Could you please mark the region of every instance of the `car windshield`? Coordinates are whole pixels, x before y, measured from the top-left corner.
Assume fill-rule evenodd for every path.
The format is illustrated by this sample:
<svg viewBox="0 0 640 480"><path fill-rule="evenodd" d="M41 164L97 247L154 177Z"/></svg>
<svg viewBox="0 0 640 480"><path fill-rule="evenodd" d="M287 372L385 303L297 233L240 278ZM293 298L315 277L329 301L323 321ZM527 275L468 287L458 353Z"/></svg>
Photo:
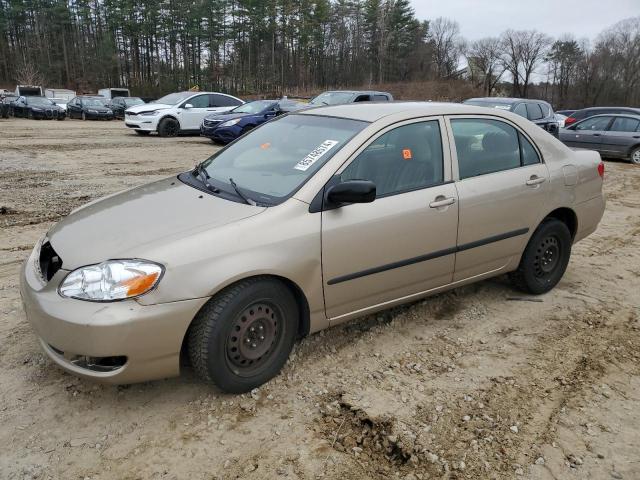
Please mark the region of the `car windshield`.
<svg viewBox="0 0 640 480"><path fill-rule="evenodd" d="M353 92L326 92L319 95L313 99L308 103L311 105L334 105L346 103L353 97Z"/></svg>
<svg viewBox="0 0 640 480"><path fill-rule="evenodd" d="M494 108L504 110L510 110L512 105L504 102L498 102L482 100L469 100L462 103L469 105L479 106L489 108Z"/></svg>
<svg viewBox="0 0 640 480"><path fill-rule="evenodd" d="M142 104L145 102L142 99L138 98L128 98L123 100L126 106L132 106Z"/></svg>
<svg viewBox="0 0 640 480"><path fill-rule="evenodd" d="M42 97L25 97L27 101L27 104L32 105L49 106L54 104L50 99Z"/></svg>
<svg viewBox="0 0 640 480"><path fill-rule="evenodd" d="M192 96L196 93L194 92L178 92L176 93L169 94L151 103L154 103L170 105L175 105Z"/></svg>
<svg viewBox="0 0 640 480"><path fill-rule="evenodd" d="M105 105L105 100L96 98L84 98L82 101L83 105L86 106L100 107Z"/></svg>
<svg viewBox="0 0 640 480"><path fill-rule="evenodd" d="M247 103L239 106L232 110L233 113L239 113L256 114L261 112L271 106L275 106L276 102L271 100L260 100Z"/></svg>
<svg viewBox="0 0 640 480"><path fill-rule="evenodd" d="M226 191L234 192L229 179L233 179L243 193L258 203L276 204L283 200L296 190L357 133L367 126L368 122L338 118L297 114L286 116L264 124L209 158L204 164L212 184Z"/></svg>

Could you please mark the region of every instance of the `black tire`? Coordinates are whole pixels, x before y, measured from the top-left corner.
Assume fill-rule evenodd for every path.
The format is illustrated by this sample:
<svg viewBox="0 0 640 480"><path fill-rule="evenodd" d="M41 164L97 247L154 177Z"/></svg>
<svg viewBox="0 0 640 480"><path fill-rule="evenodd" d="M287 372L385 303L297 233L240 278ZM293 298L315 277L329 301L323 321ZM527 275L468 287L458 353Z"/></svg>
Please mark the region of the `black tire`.
<svg viewBox="0 0 640 480"><path fill-rule="evenodd" d="M85 112L83 110L81 114L81 118L83 121L87 120L87 117Z"/></svg>
<svg viewBox="0 0 640 480"><path fill-rule="evenodd" d="M32 120L34 119L34 115L32 110L29 110L27 116L27 118Z"/></svg>
<svg viewBox="0 0 640 480"><path fill-rule="evenodd" d="M630 159L631 163L636 165L640 165L640 146L638 146L632 151L630 155Z"/></svg>
<svg viewBox="0 0 640 480"><path fill-rule="evenodd" d="M537 295L547 292L554 288L561 279L565 272L570 259L572 243L571 234L566 224L556 219L550 218L543 221L534 233L529 241L521 259L518 269L510 274L510 279L516 288L524 292Z"/></svg>
<svg viewBox="0 0 640 480"><path fill-rule="evenodd" d="M146 136L150 134L150 132L148 131L135 130L136 134L137 134L141 136Z"/></svg>
<svg viewBox="0 0 640 480"><path fill-rule="evenodd" d="M64 121L66 117L64 116L60 116L56 119L59 121Z"/></svg>
<svg viewBox="0 0 640 480"><path fill-rule="evenodd" d="M250 391L277 375L288 359L296 337L299 313L295 299L287 287L277 280L263 277L257 277L241 281L225 289L208 301L196 316L188 332L188 350L191 363L198 375L207 382L212 382L225 392L238 393Z"/></svg>
<svg viewBox="0 0 640 480"><path fill-rule="evenodd" d="M158 126L158 134L162 137L174 137L178 135L180 131L180 126L177 120L170 118L166 118L162 120Z"/></svg>

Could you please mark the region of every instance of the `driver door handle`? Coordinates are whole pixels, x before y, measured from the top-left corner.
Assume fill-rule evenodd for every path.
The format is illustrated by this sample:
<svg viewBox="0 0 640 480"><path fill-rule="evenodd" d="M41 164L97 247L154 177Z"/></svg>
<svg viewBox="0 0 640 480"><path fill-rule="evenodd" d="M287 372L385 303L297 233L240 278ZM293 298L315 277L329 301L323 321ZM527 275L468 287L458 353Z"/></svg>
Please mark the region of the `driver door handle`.
<svg viewBox="0 0 640 480"><path fill-rule="evenodd" d="M543 177L540 177L536 175L532 175L529 180L526 181L526 185L531 186L535 186L545 182L547 178Z"/></svg>
<svg viewBox="0 0 640 480"><path fill-rule="evenodd" d="M441 195L439 195L429 205L430 208L439 208L448 206L454 204L456 200L453 196L448 198Z"/></svg>

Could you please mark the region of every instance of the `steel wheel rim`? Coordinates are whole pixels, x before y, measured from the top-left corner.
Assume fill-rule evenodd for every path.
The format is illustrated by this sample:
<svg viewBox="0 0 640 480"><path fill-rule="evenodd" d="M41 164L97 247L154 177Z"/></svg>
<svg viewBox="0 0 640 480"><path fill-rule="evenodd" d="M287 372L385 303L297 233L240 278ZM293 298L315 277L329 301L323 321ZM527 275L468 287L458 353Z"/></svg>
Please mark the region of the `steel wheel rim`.
<svg viewBox="0 0 640 480"><path fill-rule="evenodd" d="M640 164L640 148L633 153L632 160L633 163Z"/></svg>
<svg viewBox="0 0 640 480"><path fill-rule="evenodd" d="M226 359L233 371L240 376L250 376L263 367L272 358L283 335L283 316L281 310L269 302L261 301L252 304L244 309L234 320L226 342Z"/></svg>
<svg viewBox="0 0 640 480"><path fill-rule="evenodd" d="M547 278L553 274L559 265L562 252L562 248L559 239L555 236L548 236L541 241L537 249L534 264L535 276L543 279Z"/></svg>

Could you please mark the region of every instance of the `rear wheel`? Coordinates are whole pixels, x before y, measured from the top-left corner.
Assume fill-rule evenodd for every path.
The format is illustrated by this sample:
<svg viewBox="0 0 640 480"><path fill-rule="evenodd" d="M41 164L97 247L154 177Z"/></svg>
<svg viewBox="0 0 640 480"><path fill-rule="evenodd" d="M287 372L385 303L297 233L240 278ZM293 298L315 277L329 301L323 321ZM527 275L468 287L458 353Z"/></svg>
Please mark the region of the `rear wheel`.
<svg viewBox="0 0 640 480"><path fill-rule="evenodd" d="M276 375L285 364L294 343L298 322L298 311L295 299L287 287L277 280L257 277L238 282L213 297L199 312L188 332L188 349L191 363L200 377L215 384L226 392L239 393L248 391L259 386Z"/></svg>
<svg viewBox="0 0 640 480"><path fill-rule="evenodd" d="M632 163L636 165L640 165L640 146L638 146L631 152L630 159Z"/></svg>
<svg viewBox="0 0 640 480"><path fill-rule="evenodd" d="M177 136L180 130L180 125L175 119L171 118L164 118L160 123L158 127L158 134L162 137L173 137Z"/></svg>
<svg viewBox="0 0 640 480"><path fill-rule="evenodd" d="M567 267L570 258L572 242L571 234L566 224L557 219L549 218L542 222L531 238L524 252L518 269L510 275L510 279L517 288L525 292L533 294L541 294L550 291L561 279Z"/></svg>

